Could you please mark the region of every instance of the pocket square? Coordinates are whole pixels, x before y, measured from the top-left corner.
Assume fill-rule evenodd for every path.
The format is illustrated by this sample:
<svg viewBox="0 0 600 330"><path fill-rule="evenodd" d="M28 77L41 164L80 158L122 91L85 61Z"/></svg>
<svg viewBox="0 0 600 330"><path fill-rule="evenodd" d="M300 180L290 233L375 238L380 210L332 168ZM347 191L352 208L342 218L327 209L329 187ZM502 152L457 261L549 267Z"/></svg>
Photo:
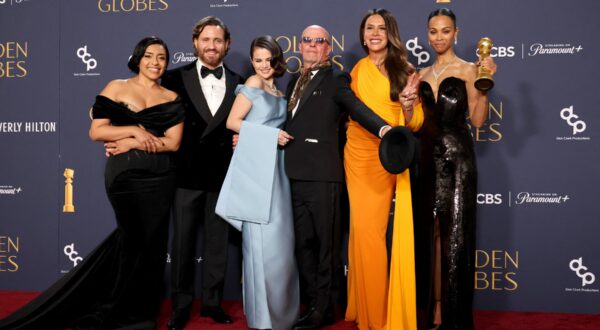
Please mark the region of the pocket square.
<svg viewBox="0 0 600 330"><path fill-rule="evenodd" d="M319 143L318 139L308 138L307 139L306 137L305 142L312 143Z"/></svg>

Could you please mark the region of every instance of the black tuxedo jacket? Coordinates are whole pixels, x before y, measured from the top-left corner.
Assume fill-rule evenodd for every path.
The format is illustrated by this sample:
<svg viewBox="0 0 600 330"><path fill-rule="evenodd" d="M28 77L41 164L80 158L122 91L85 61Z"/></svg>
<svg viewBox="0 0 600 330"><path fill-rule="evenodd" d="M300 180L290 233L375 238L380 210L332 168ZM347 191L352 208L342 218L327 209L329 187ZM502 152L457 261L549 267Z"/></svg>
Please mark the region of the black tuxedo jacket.
<svg viewBox="0 0 600 330"><path fill-rule="evenodd" d="M177 186L182 188L211 191L217 191L221 188L232 154L232 138L233 132L226 128L226 121L235 98L235 89L237 85L243 83L243 78L225 67L226 90L224 99L214 117L211 113L201 88L195 62L169 71L163 75L161 83L164 87L176 92L181 98L185 111L184 129L181 144L177 156Z"/></svg>
<svg viewBox="0 0 600 330"><path fill-rule="evenodd" d="M300 100L296 112L293 118L289 112L285 130L295 138L285 147L285 170L290 179L309 181L336 182L343 182L344 177L339 138L340 121L346 118L346 113L377 137L381 128L387 123L367 107L357 98L349 87L351 79L347 73L333 68L320 69L306 87ZM295 75L288 85L286 94L289 101L299 75Z"/></svg>

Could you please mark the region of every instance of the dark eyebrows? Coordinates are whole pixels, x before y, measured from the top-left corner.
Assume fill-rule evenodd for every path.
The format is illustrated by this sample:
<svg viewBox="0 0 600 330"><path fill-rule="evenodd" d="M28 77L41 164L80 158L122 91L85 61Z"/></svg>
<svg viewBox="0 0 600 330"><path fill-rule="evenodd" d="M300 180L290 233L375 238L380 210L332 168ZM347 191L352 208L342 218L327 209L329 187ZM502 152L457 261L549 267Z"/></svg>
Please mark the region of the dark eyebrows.
<svg viewBox="0 0 600 330"><path fill-rule="evenodd" d="M381 24L377 24L369 23L365 25L368 27L385 27L385 23Z"/></svg>

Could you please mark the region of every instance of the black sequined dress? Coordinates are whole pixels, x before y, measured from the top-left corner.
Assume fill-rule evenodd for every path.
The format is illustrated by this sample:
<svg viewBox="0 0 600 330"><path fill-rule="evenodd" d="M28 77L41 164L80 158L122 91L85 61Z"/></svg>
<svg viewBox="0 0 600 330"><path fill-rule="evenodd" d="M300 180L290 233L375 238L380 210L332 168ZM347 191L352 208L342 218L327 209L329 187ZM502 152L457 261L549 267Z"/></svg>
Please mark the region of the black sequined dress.
<svg viewBox="0 0 600 330"><path fill-rule="evenodd" d="M172 153L148 153L138 150L131 150L125 153L108 158L105 171L105 184L108 197L115 212L117 227L102 243L91 252L73 269L35 299L0 322L0 330L27 330L89 329L156 330L155 319L159 310L161 296L164 288L163 279L167 247L169 215L175 187L175 177ZM179 100L161 104L136 112L103 96L97 96L93 109L93 118L107 118L115 126L141 125L156 136L162 136L167 129L183 121L184 117L183 106Z"/></svg>
<svg viewBox="0 0 600 330"><path fill-rule="evenodd" d="M426 82L420 83L420 95L425 115L425 119L421 134L421 157L419 163L417 194L417 221L415 221L415 230L419 319L420 328L429 329L432 325L433 309L435 305L434 288L434 260L435 250L434 229L435 219L438 218L441 244L441 289L442 329L468 330L473 328L472 306L474 282L475 227L476 205L476 187L477 175L472 138L466 119L468 112L468 101L465 81L450 76L440 83L436 102L431 86Z"/></svg>

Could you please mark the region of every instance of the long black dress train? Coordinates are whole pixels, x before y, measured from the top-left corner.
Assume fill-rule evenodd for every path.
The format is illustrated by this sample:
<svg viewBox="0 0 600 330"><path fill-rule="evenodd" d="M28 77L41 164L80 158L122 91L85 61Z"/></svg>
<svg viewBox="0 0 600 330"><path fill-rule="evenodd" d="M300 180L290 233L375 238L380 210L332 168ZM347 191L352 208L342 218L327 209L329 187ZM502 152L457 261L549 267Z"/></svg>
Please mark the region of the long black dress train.
<svg viewBox="0 0 600 330"><path fill-rule="evenodd" d="M441 329L455 329L466 330L473 329L472 308L474 277L476 186L477 174L471 134L466 122L468 111L468 101L465 81L450 76L441 82L438 91L437 102L431 87L426 81L420 83L420 95L425 115L425 119L421 134L421 156L419 164L419 182L417 190L417 221L415 221L416 238L418 303L421 321L427 321L427 328L432 327L432 317L435 304L434 289L434 263L435 249L434 228L436 217L439 223L439 230L441 245L441 299L442 321ZM420 322L420 328L425 327L425 322Z"/></svg>
<svg viewBox="0 0 600 330"><path fill-rule="evenodd" d="M155 320L158 311L163 285L163 278L167 247L169 214L175 186L173 161L171 153L150 154L139 150L132 150L126 153L108 158L105 171L105 183L108 196L116 215L117 228L75 268L30 303L0 322L0 329L43 329L47 330L71 328L76 329L156 329ZM161 104L136 112L103 96L97 96L93 109L93 118L110 118L112 126L141 125L148 131L161 137L167 129L183 121L184 114L182 105L178 100Z"/></svg>

